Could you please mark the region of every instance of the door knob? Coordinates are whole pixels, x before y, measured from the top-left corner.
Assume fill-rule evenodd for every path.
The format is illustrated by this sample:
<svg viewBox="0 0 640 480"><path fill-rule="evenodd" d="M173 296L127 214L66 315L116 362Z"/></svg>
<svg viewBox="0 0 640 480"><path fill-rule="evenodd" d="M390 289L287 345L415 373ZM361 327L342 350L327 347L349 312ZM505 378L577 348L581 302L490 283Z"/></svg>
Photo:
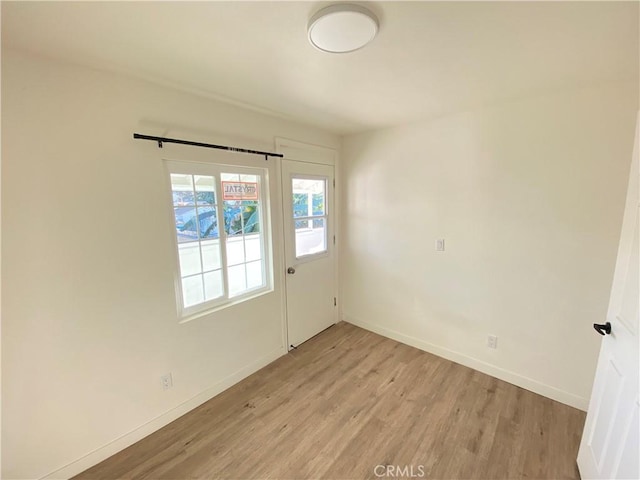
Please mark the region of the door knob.
<svg viewBox="0 0 640 480"><path fill-rule="evenodd" d="M593 324L594 329L601 335L610 334L611 332L611 324L610 322L606 322L606 324Z"/></svg>
<svg viewBox="0 0 640 480"><path fill-rule="evenodd" d="M295 274L296 271L294 267L290 267L287 269L287 273L290 274Z"/></svg>

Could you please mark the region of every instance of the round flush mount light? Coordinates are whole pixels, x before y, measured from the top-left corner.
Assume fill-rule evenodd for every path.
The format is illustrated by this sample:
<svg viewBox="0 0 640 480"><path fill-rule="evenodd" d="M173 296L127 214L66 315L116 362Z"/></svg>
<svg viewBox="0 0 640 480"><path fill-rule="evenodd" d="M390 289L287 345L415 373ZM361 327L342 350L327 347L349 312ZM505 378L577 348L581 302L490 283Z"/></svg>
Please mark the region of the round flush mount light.
<svg viewBox="0 0 640 480"><path fill-rule="evenodd" d="M365 8L355 4L337 4L322 9L312 16L308 25L308 37L312 45L323 51L333 53L345 53L354 51L363 47L373 40L378 30L378 21L375 15Z"/></svg>

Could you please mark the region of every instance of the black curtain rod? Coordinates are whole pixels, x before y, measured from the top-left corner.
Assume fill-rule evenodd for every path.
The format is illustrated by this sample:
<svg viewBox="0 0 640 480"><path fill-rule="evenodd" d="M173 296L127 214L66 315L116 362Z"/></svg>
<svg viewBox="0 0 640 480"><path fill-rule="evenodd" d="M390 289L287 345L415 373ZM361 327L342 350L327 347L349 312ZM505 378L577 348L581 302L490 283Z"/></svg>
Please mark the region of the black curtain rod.
<svg viewBox="0 0 640 480"><path fill-rule="evenodd" d="M149 140L158 142L158 147L163 149L163 143L173 143L200 147L217 149L235 152L260 155L264 155L267 161L269 156L283 158L283 154L233 147L221 145L212 144L176 139L146 135L134 133L132 138L136 139Z"/></svg>

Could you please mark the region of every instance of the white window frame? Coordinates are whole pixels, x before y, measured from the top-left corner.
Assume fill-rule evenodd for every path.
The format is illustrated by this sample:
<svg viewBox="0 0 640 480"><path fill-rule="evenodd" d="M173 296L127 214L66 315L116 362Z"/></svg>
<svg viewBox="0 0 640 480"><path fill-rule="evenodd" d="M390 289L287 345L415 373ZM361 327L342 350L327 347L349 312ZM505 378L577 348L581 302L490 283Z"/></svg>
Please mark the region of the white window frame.
<svg viewBox="0 0 640 480"><path fill-rule="evenodd" d="M270 198L268 184L268 173L266 168L251 167L229 164L175 160L164 160L168 199L174 255L174 284L178 318L181 323L200 317L263 295L274 290L272 270L273 258L271 248L271 221L269 211ZM224 290L222 297L185 307L184 302L179 252L179 242L176 234L171 174L198 175L213 176L215 180L216 208L220 246L220 256ZM249 289L238 295L229 297L228 268L226 246L227 235L224 226L224 221L221 176L223 174L256 175L259 179L259 190L258 213L260 221L262 273L264 282L262 286Z"/></svg>
<svg viewBox="0 0 640 480"><path fill-rule="evenodd" d="M294 258L297 264L301 264L321 258L329 256L331 246L330 241L331 233L329 230L329 216L333 213L329 211L328 196L330 192L329 178L321 175L303 175L298 174L289 176L289 181L291 185L292 200L294 195L292 183L294 179L309 180L320 180L324 182L325 186L325 206L324 214L316 216L296 217L293 216L293 205L291 205L291 216L293 235L293 252ZM295 222L299 220L312 220L315 219L325 219L325 251L297 256L296 249L297 251Z"/></svg>

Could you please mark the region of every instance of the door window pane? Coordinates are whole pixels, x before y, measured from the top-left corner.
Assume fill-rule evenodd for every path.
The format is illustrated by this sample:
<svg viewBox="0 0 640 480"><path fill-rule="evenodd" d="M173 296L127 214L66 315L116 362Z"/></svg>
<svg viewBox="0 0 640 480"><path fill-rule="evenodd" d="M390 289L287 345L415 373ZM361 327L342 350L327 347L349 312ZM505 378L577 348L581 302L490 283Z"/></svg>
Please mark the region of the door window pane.
<svg viewBox="0 0 640 480"><path fill-rule="evenodd" d="M325 198L324 192L320 193L314 193L312 196L312 215L316 216L325 214L325 206L324 202Z"/></svg>
<svg viewBox="0 0 640 480"><path fill-rule="evenodd" d="M325 200L326 180L322 179L311 179L293 178L292 183L293 191L293 205L294 217L302 217L320 215L325 215Z"/></svg>
<svg viewBox="0 0 640 480"><path fill-rule="evenodd" d="M293 177L292 182L292 207L294 220L296 258L327 252L327 237L326 184L326 179L319 179L297 178Z"/></svg>
<svg viewBox="0 0 640 480"><path fill-rule="evenodd" d="M309 216L309 201L308 203L309 196L305 193L297 193L293 192L293 217L304 217Z"/></svg>
<svg viewBox="0 0 640 480"><path fill-rule="evenodd" d="M296 257L299 258L303 256L326 252L327 250L326 239L327 235L326 228L326 219L324 218L305 221L305 226L300 228L296 228L295 233Z"/></svg>

